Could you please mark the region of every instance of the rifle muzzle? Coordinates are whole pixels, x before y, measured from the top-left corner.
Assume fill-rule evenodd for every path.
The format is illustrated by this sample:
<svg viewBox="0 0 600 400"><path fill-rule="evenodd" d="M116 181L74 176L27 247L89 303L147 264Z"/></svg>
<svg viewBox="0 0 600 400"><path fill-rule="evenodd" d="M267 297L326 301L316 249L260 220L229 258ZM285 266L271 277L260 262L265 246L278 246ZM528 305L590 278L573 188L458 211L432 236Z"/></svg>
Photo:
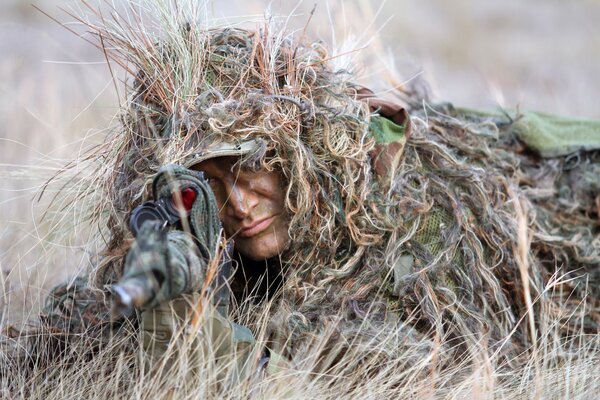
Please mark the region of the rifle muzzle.
<svg viewBox="0 0 600 400"><path fill-rule="evenodd" d="M117 284L113 285L111 289L113 301L112 302L112 311L114 316L126 316L132 314L135 309L139 309L150 303L154 298L158 290L157 285L149 285L147 280L136 278L132 278L121 281Z"/></svg>

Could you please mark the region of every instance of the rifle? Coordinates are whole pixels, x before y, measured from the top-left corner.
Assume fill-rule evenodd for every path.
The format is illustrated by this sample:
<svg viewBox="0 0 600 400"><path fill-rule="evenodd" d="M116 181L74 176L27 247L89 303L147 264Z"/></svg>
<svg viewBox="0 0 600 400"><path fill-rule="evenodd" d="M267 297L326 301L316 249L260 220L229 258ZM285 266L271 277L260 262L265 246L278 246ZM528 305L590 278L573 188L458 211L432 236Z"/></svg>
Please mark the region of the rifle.
<svg viewBox="0 0 600 400"><path fill-rule="evenodd" d="M203 286L207 265L216 256L221 230L221 225L218 216L218 208L214 195L202 173L184 168L178 165L170 165L160 169L152 182L152 199L136 207L131 213L129 227L135 238L135 242L126 257L123 276L118 283L111 287L113 316L129 315L136 309L148 309L181 295L199 290ZM212 286L216 291L214 298L220 307L229 302L229 291L225 280L230 276L232 241L223 253L216 279Z"/></svg>

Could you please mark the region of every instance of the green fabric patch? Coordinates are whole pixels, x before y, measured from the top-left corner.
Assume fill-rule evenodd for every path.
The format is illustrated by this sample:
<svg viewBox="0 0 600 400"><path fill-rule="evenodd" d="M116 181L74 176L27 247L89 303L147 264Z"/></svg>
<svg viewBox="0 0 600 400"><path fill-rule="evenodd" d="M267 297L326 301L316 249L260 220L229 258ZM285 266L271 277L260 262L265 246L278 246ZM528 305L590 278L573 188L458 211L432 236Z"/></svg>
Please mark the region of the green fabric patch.
<svg viewBox="0 0 600 400"><path fill-rule="evenodd" d="M405 137L405 125L400 125L396 124L391 120L381 116L372 116L370 124L370 129L375 139L377 144L387 144L395 142L404 141Z"/></svg>
<svg viewBox="0 0 600 400"><path fill-rule="evenodd" d="M582 150L589 150L600 149L600 122L582 119L562 117L543 113L531 112L522 112L523 117L516 121L512 127L519 138L525 142L529 147L537 152L543 157L553 157L565 155Z"/></svg>
<svg viewBox="0 0 600 400"><path fill-rule="evenodd" d="M545 113L513 110L501 111L489 111L473 110L465 108L456 108L458 116L463 118L486 117L492 118L499 126L506 125L508 130L512 132L532 150L546 158L561 156L567 155L582 150L586 151L600 149L600 121L587 120L579 118L559 116ZM514 122L510 123L510 116L514 116Z"/></svg>

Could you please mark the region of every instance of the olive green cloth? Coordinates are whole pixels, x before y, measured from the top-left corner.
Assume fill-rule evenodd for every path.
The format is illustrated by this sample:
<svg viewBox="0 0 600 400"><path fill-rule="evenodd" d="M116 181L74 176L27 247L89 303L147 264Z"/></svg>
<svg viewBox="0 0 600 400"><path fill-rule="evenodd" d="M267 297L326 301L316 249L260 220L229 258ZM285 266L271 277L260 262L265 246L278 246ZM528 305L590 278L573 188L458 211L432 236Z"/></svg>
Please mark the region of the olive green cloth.
<svg viewBox="0 0 600 400"><path fill-rule="evenodd" d="M221 368L219 381L234 384L250 376L253 370L255 354L255 338L248 328L230 321L209 304L205 304L210 308L195 332L193 332L192 315L201 301L199 292L180 296L166 303L162 303L153 309L144 311L141 316L141 324L142 344L147 357L145 361L148 368L160 368L165 373L174 372L172 368L177 368L177 363L186 373L186 378L200 378L198 374L203 361L212 354L213 360L219 365L231 366L228 368Z"/></svg>
<svg viewBox="0 0 600 400"><path fill-rule="evenodd" d="M387 118L380 116L372 116L369 127L372 134L377 144L388 144L394 142L398 142L405 143L405 125L399 125Z"/></svg>
<svg viewBox="0 0 600 400"><path fill-rule="evenodd" d="M467 118L474 116L483 117L489 116L498 126L508 125L508 130L512 132L532 150L544 158L548 158L568 155L582 150L587 151L600 149L600 122L586 119L561 116L538 112L509 110L505 111L482 111L465 108L456 108L457 114L462 117Z"/></svg>

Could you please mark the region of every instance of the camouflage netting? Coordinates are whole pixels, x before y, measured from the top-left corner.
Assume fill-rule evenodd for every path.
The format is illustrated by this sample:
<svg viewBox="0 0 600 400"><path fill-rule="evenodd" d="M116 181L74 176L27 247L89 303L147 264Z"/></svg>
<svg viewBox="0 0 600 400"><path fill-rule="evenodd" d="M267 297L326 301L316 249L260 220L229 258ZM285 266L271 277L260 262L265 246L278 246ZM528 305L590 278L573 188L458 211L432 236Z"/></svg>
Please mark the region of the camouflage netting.
<svg viewBox="0 0 600 400"><path fill-rule="evenodd" d="M109 224L112 235L109 252L118 248L124 251L122 244L127 235L127 219L130 211L143 200L146 186L161 165L176 162L187 164L212 143L223 141L231 142L254 138L262 139L264 149L247 161L259 161L264 168L281 170L287 182L286 205L291 214L290 231L293 241L289 253L296 256L286 261L296 269L312 269L314 263L338 262L330 256L342 247L373 244L382 238L378 224L372 220L365 205L371 179L368 152L374 143L368 134L368 111L365 104L346 94L353 89L346 79L348 72L332 70L326 62L329 56L325 47L319 44L304 43L295 38L271 31L269 25L255 30L231 29L206 30L189 25L176 36L160 40L142 52L117 32L98 32L122 51L112 54L134 65L136 72L135 87L123 116L123 130L117 133L104 157L111 166L104 185L112 205ZM107 205L100 205L99 215L105 211Z"/></svg>
<svg viewBox="0 0 600 400"><path fill-rule="evenodd" d="M162 164L187 163L214 142L259 138L264 147L244 162L282 172L285 179L286 207L290 216L290 246L282 255L285 281L267 333L274 348L300 363L316 338L327 331L331 338L317 364L324 371L348 351L357 352L356 358L411 363L398 358L407 346L424 354L441 345L440 366L465 356L464 351L484 342L513 362L535 342L538 310L553 310L561 321L561 333L598 332L600 243L599 152L580 153L566 158L542 159L526 150L511 132L511 117L492 120L483 116L465 115L447 106L434 107L407 89L399 93L412 117L412 131L405 144L403 156L391 182L372 172L370 154L376 143L368 131L372 116L366 103L359 100L358 87L350 70L334 66L335 56L321 42L311 43L301 34L291 35L268 23L253 29L229 28L206 29L196 23L173 17L164 30L137 30L112 20L88 24L111 59L129 70L136 79L121 115L122 127L106 140L97 172L106 200L96 204L92 216L107 224L110 234L105 255L96 272L97 281L103 284L118 277L132 238L127 228L129 212L147 197L149 183ZM379 334L391 326L402 327L398 341L378 343ZM585 315L579 314L581 302L586 302Z"/></svg>
<svg viewBox="0 0 600 400"><path fill-rule="evenodd" d="M413 122L412 135L406 142L403 160L388 191L370 195L369 202L388 234L380 243L369 247L352 271L325 285L301 286L305 301L299 303L289 326L293 336L303 343L311 343L304 331L327 326L324 304L334 316L339 308L345 311L341 327L349 320L379 321L370 334L363 330L359 333L371 344L388 321L399 317L421 332L428 332L443 343L442 364L457 357L473 357L465 352L484 343L505 356L508 363L516 362L536 340L536 328L527 322L527 296L534 298L533 316L548 312L562 324L560 330L567 336L582 331L597 335L600 326L599 275L600 257L598 192L599 152L578 153L566 158L543 159L527 150L511 131L512 122L518 115L493 120L459 112L447 105L423 108L421 100L410 108ZM358 344L342 330L337 338L351 346ZM332 339L332 348L339 352L349 351ZM295 351L293 341L287 341L291 352ZM406 337L414 337L415 331L409 330ZM582 314L581 305L586 304L587 309ZM287 325L278 320L276 326Z"/></svg>

